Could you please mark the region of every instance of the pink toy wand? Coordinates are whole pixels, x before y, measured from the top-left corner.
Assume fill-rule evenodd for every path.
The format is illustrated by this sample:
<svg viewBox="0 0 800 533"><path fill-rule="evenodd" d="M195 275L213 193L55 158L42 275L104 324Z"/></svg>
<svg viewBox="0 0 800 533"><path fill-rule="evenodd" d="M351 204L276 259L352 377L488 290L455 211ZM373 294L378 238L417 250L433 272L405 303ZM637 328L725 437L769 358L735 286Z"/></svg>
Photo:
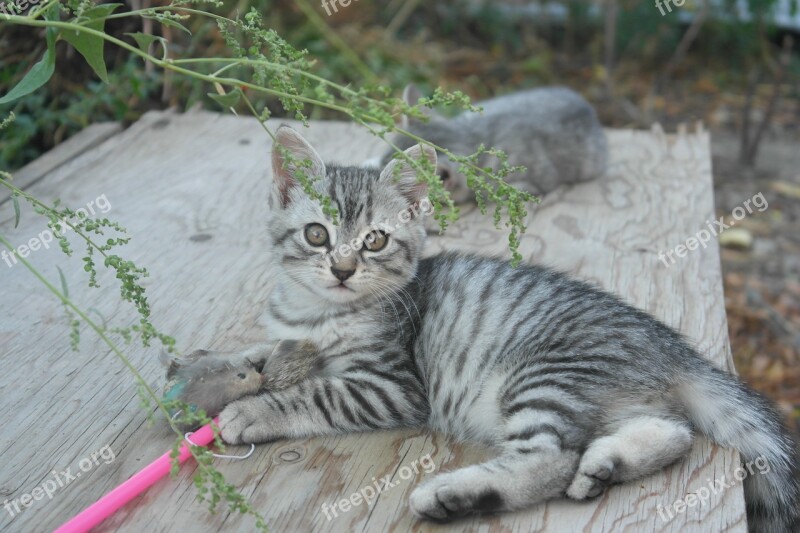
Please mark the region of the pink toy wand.
<svg viewBox="0 0 800 533"><path fill-rule="evenodd" d="M136 474L57 529L54 533L84 533L89 531L130 501L142 493L170 472L171 464L171 452L167 452ZM198 446L204 446L213 441L214 435L210 423L191 434L191 443ZM184 463L191 455L188 445L184 442L181 447L178 457L179 464ZM213 422L217 423L216 417Z"/></svg>

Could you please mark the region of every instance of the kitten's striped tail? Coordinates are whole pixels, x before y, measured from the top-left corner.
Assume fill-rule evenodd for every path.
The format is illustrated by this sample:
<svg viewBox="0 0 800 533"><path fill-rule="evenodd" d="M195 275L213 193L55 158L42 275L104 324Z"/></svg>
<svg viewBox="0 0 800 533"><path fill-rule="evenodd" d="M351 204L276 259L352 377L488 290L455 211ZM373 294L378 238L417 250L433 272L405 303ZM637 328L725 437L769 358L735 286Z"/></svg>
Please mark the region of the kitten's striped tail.
<svg viewBox="0 0 800 533"><path fill-rule="evenodd" d="M698 430L722 446L733 448L740 452L746 474L743 479L749 527L750 532L790 533L800 531L800 483L797 450L784 425L781 416L769 401L743 384L734 376L713 367L703 361L699 368L694 368L691 377L680 388L680 395L691 421ZM737 479L744 475L740 470Z"/></svg>

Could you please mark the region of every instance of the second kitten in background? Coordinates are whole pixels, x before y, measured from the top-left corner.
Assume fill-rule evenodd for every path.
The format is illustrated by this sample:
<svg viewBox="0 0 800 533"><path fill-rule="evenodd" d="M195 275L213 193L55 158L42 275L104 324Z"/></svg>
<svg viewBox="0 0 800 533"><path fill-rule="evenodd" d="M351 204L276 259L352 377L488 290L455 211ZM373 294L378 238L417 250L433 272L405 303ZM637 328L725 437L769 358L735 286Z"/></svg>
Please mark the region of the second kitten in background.
<svg viewBox="0 0 800 533"><path fill-rule="evenodd" d="M476 103L484 109L482 113L466 112L448 119L429 109L430 120L426 123L404 117L401 127L420 137L459 155L471 155L481 144L503 150L508 155L510 164L526 166L527 170L523 175L517 174L507 177L508 182L520 189L538 196L545 195L561 185L578 183L602 176L605 172L608 159L607 141L594 109L582 96L568 88L552 87L519 92ZM456 203L474 201L475 193L467 187L466 177L458 171L459 164L449 160L445 154L438 153L437 172ZM417 104L422 95L412 84L404 90L404 100L410 105ZM417 142L398 133L392 141L404 151ZM496 168L497 159L484 155L479 160L480 166ZM385 166L395 153L391 148L379 161L369 161Z"/></svg>

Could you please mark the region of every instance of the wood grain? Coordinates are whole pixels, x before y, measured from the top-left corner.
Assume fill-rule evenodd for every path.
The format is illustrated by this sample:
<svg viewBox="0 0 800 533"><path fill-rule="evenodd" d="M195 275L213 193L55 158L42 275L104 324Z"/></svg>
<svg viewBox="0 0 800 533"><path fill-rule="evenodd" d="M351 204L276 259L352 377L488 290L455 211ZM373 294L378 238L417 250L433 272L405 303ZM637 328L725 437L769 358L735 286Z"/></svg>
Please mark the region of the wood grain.
<svg viewBox="0 0 800 533"><path fill-rule="evenodd" d="M26 189L49 173L112 137L122 129L122 125L117 122L95 123L89 126L24 167L14 172L14 184L21 189ZM0 206L10 198L10 193L4 186L0 192Z"/></svg>
<svg viewBox="0 0 800 533"><path fill-rule="evenodd" d="M183 115L152 113L107 142L53 169L28 189L37 196L79 207L105 193L112 207L108 216L128 227L133 237L126 254L151 271L146 283L156 325L179 338L179 349L236 349L264 339L262 309L271 285L264 235L269 143L256 121L200 112ZM411 488L427 474L421 469L409 479L402 479L403 468L429 453L439 471L479 461L484 450L453 444L439 434L397 431L261 445L249 460L236 462L218 459L217 466L266 518L273 531L693 531L746 530L742 490L738 484L666 522L659 517L657 506L667 506L724 474L730 480L739 456L698 439L690 458L642 481L613 488L590 503L555 501L524 512L466 520L447 527L414 522L406 507ZM612 167L605 179L557 191L529 213L529 228L520 247L526 260L552 265L611 290L682 331L709 359L731 369L717 242L693 252L669 269L657 260L657 251L670 249L696 233L713 214L709 138L702 132L668 135L655 131L609 131ZM119 361L85 329L79 353L69 351L65 319L54 299L20 264L10 268L0 261L0 294L5 312L0 325L0 397L5 418L0 439L0 500L19 498L52 477L51 470L76 469L80 459L109 443L117 459L96 465L76 480L12 518L0 510L0 530L29 532L53 529L169 448L173 439L162 422L149 426L139 405L132 378ZM165 480L106 522L100 531L252 531L253 520L222 512L212 516L195 499L191 464L174 480ZM136 317L120 303L112 276L100 276L101 290L86 292L81 260L68 261L53 248L34 252L29 259L55 283L59 264L80 306L97 308L107 319L126 325ZM325 159L354 164L382 151L381 142L352 124L315 122L305 134ZM431 239L428 252L454 248L507 256L506 235L473 210L443 236ZM347 498L386 475L398 484L370 505L362 504L328 521L320 507ZM45 228L28 209L18 230L13 230L13 212L8 206L0 212L0 233L19 245ZM125 351L154 387L164 380L155 352L133 345Z"/></svg>

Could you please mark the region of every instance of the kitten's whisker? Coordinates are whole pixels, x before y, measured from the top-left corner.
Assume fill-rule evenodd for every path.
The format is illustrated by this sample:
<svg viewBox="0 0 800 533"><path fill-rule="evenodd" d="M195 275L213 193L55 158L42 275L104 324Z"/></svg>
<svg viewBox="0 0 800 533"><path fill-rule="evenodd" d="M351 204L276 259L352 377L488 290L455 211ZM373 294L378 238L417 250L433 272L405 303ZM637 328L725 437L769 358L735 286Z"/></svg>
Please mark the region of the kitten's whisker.
<svg viewBox="0 0 800 533"><path fill-rule="evenodd" d="M395 296L400 303L402 304L406 311L413 329L415 338L417 334L413 318L408 307L404 302L404 298L400 295L398 293L392 285L384 280L375 280L378 282L383 283L382 288L389 291L391 295ZM417 307L417 312L419 311ZM405 293L406 295L409 293ZM399 322L399 315L398 320Z"/></svg>
<svg viewBox="0 0 800 533"><path fill-rule="evenodd" d="M422 318L419 309L410 293L400 286L398 286L397 289L399 291L407 297L409 303L411 303L414 307L419 319L421 320Z"/></svg>
<svg viewBox="0 0 800 533"><path fill-rule="evenodd" d="M385 309L380 294L373 288L375 287L368 286L368 289L371 295L374 295L381 308L381 324L382 326L384 321Z"/></svg>
<svg viewBox="0 0 800 533"><path fill-rule="evenodd" d="M386 291L382 290L379 286L373 286L373 288L385 297L394 310L398 323L402 329L402 323L397 309L392 300L391 296L387 295Z"/></svg>

